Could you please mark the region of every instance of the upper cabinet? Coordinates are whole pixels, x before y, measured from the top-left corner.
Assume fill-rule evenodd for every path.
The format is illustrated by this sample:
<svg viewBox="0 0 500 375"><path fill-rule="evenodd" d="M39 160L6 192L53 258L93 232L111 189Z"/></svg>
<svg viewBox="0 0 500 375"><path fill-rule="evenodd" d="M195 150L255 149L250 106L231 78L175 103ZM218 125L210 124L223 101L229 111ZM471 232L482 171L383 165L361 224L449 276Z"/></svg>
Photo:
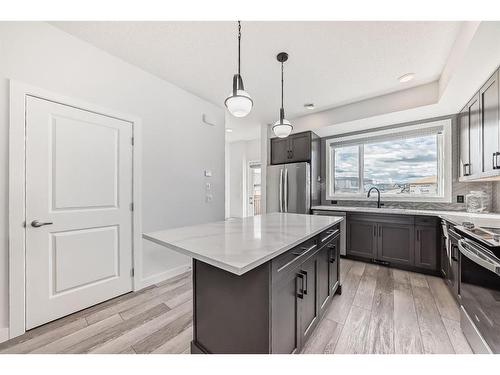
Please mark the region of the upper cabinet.
<svg viewBox="0 0 500 375"><path fill-rule="evenodd" d="M319 137L315 134L309 131L300 133L292 134L286 138L271 138L271 163L272 165L298 162L311 161L314 150L315 143L319 144Z"/></svg>
<svg viewBox="0 0 500 375"><path fill-rule="evenodd" d="M500 106L499 85L498 81L499 77L498 69L473 97L460 113L458 118L459 128L459 180L463 181L476 180L500 176Z"/></svg>

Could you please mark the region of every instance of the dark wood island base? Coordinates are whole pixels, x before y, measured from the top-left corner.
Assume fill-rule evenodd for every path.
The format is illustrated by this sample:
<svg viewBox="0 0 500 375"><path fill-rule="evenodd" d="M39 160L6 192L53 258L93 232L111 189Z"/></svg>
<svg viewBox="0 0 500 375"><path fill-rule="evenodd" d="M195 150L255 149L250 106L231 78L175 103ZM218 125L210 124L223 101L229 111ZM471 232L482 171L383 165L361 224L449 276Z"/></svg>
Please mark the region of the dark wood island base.
<svg viewBox="0 0 500 375"><path fill-rule="evenodd" d="M335 224L321 233L267 262L239 276L198 260L193 259L193 340L191 344L191 354L254 354L277 353L298 353L302 348L326 311L335 293L341 291L339 280L339 225Z"/></svg>

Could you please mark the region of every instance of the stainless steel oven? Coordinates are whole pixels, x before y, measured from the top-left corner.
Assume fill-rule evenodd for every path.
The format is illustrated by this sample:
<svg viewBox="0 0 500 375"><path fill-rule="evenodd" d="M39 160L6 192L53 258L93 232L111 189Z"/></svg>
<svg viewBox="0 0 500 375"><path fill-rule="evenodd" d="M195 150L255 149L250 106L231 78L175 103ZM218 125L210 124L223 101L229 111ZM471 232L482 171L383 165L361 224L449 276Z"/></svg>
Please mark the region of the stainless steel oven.
<svg viewBox="0 0 500 375"><path fill-rule="evenodd" d="M488 248L469 238L461 238L458 243L461 255L460 264L460 281L461 327L475 353L500 353L500 261L498 252Z"/></svg>

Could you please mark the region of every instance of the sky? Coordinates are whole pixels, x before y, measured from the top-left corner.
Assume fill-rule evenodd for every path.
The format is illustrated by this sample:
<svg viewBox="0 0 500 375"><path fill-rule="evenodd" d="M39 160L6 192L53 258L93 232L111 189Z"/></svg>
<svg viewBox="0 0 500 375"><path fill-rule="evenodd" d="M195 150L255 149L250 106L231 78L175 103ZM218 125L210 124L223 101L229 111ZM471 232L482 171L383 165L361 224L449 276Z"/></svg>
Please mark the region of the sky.
<svg viewBox="0 0 500 375"><path fill-rule="evenodd" d="M403 140L393 140L369 144L365 144L364 149L364 159L365 179L372 179L376 184L385 183L405 183L414 181L424 177L437 176L437 135L431 135ZM335 173L336 177L356 177L358 168L358 146L350 146L336 150L336 169Z"/></svg>

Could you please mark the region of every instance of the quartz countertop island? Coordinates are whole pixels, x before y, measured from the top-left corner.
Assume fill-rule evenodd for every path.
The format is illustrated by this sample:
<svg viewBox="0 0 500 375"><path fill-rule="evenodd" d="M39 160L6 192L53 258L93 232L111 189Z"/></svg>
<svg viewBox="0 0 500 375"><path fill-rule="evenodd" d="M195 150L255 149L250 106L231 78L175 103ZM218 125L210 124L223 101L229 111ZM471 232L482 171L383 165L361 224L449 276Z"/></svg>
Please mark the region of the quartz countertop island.
<svg viewBox="0 0 500 375"><path fill-rule="evenodd" d="M312 237L329 227L341 221L343 217L327 216L319 216L284 213L272 213L257 216L216 222L159 231L143 234L144 238L183 254L240 276Z"/></svg>
<svg viewBox="0 0 500 375"><path fill-rule="evenodd" d="M335 295L341 293L339 258L340 223L344 218L333 216L320 216L284 213L271 213L258 216L217 222L147 233L143 237L167 248L192 257L193 299L193 338L191 345L191 353L245 354L256 353L299 353L326 312Z"/></svg>

